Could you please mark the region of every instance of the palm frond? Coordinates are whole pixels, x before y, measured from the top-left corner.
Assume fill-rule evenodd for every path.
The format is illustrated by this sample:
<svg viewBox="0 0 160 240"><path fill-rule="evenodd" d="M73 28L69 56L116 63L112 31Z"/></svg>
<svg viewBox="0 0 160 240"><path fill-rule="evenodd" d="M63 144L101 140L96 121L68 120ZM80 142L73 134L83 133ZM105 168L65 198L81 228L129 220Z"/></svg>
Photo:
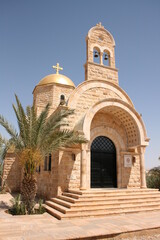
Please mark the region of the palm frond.
<svg viewBox="0 0 160 240"><path fill-rule="evenodd" d="M26 109L26 113L28 124L28 138L29 136L28 143L28 147L31 146L29 147L34 147L36 144L35 139L37 134L37 130L36 125L37 125L36 121L37 123L37 118L35 110L33 106L31 107L32 106L27 106Z"/></svg>
<svg viewBox="0 0 160 240"><path fill-rule="evenodd" d="M37 119L36 121L35 128L36 133L35 136L34 140L35 144L39 145L40 141L41 143L41 139L42 135L41 137L43 130L44 130L47 119L49 112L50 104L48 103L45 108L41 113Z"/></svg>
<svg viewBox="0 0 160 240"><path fill-rule="evenodd" d="M6 130L11 137L11 138L16 139L18 135L18 134L15 128L13 128L15 127L11 125L7 120L8 119L5 119L1 114L0 117L0 125L2 125Z"/></svg>
<svg viewBox="0 0 160 240"><path fill-rule="evenodd" d="M68 147L79 144L86 143L87 141L84 136L80 135L76 132L68 130L60 130L53 132L51 137L50 138L46 138L43 143L43 148L42 146L43 151L49 153L49 152L53 152L57 150L62 147Z"/></svg>
<svg viewBox="0 0 160 240"><path fill-rule="evenodd" d="M28 133L29 135L29 126L27 116L18 98L16 94L15 95L17 106L16 108L13 104L13 106L14 110L17 117L20 133L20 135L21 135L25 146L29 145L28 144L29 138Z"/></svg>
<svg viewBox="0 0 160 240"><path fill-rule="evenodd" d="M41 140L40 145L42 145L44 140L44 139L49 138L51 137L53 132L58 130L61 126L68 126L68 123L64 120L69 116L74 114L74 110L70 110L66 109L67 110L56 111L58 112L54 113L48 118L46 123L43 129L42 129L40 138Z"/></svg>
<svg viewBox="0 0 160 240"><path fill-rule="evenodd" d="M3 137L2 136L0 133L0 162L2 162L5 158L6 154L8 150L11 145L10 141Z"/></svg>

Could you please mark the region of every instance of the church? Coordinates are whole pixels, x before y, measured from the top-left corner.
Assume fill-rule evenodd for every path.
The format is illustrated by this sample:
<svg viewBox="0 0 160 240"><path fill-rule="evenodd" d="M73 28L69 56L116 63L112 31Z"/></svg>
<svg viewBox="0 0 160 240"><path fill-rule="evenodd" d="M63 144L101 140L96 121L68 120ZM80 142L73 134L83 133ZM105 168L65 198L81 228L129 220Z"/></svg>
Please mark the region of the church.
<svg viewBox="0 0 160 240"><path fill-rule="evenodd" d="M113 37L109 31L104 28L101 23L99 23L90 29L86 37L86 63L84 64L85 74L85 80L76 87L73 81L66 76L61 74L62 69L60 65L52 66L56 69L56 73L48 75L41 80L35 87L33 91L33 102L36 108L37 114L39 114L49 101L51 105L51 114L58 108L64 108L75 109L75 114L69 118L68 123L70 128L84 135L88 142L76 148L64 148L55 153L49 155L37 170L38 195L48 199L60 196L57 200L48 203L48 211L51 212L51 207L58 209L57 205L61 203L62 207L61 212L65 211L63 208L72 203L84 195L88 193L88 197L94 195L91 193L104 194L108 191L113 195L118 193L118 191L128 191L129 194L138 192L142 195L146 192L145 161L144 156L145 150L149 143L142 117L136 110L131 100L125 91L119 85L118 74L118 70L115 65L115 42ZM15 172L18 166L11 152L4 162L7 166L10 158L13 166L7 172L6 177L9 187L14 191L19 190L19 184L20 172L15 177Z"/></svg>

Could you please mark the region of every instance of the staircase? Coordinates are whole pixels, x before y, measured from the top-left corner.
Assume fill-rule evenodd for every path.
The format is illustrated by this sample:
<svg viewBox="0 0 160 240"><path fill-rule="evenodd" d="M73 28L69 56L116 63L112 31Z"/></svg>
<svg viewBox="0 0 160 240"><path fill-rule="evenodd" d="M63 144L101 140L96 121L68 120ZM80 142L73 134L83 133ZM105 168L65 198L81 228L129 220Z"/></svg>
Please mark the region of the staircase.
<svg viewBox="0 0 160 240"><path fill-rule="evenodd" d="M109 215L122 214L142 212L160 210L160 192L156 189L119 189L111 190L93 189L95 190L83 191L68 190L68 192L65 192L55 198L51 198L48 202L47 200L45 205L46 211L55 217L60 220L63 219L68 219L88 217L103 217Z"/></svg>

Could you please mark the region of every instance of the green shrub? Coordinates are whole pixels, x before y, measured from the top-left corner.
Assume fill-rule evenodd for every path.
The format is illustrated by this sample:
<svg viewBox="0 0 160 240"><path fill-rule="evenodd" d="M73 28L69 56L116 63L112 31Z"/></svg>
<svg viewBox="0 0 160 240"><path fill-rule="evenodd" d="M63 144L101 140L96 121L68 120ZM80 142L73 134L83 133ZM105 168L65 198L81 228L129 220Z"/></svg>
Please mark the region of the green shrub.
<svg viewBox="0 0 160 240"><path fill-rule="evenodd" d="M2 184L1 182L0 190L0 194L5 194L6 192L6 187L5 180Z"/></svg>
<svg viewBox="0 0 160 240"><path fill-rule="evenodd" d="M156 188L160 190L160 172L159 168L154 168L150 170L146 176L147 186L149 188Z"/></svg>
<svg viewBox="0 0 160 240"><path fill-rule="evenodd" d="M39 200L37 208L36 206L36 202L32 202L31 212L27 212L26 204L21 200L21 194L18 195L14 198L11 201L12 205L9 209L9 213L13 215L18 215L35 214L43 214L45 212L45 208L43 206L43 200L41 199Z"/></svg>
<svg viewBox="0 0 160 240"><path fill-rule="evenodd" d="M26 208L25 204L21 201L21 196L20 194L15 197L16 198L11 199L12 206L13 207L9 208L9 213L13 215L25 215L26 213Z"/></svg>

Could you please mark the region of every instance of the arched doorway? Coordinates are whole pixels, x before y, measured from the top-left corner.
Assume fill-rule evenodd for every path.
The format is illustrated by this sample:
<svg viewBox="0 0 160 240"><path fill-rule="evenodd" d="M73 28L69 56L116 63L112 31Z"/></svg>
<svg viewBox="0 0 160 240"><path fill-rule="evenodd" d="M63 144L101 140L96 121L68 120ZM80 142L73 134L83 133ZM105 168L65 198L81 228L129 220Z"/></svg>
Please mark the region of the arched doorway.
<svg viewBox="0 0 160 240"><path fill-rule="evenodd" d="M100 137L96 137L92 143L91 148L91 188L113 188L117 187L117 182L116 163L116 149L114 143L108 138L104 136L98 136Z"/></svg>

